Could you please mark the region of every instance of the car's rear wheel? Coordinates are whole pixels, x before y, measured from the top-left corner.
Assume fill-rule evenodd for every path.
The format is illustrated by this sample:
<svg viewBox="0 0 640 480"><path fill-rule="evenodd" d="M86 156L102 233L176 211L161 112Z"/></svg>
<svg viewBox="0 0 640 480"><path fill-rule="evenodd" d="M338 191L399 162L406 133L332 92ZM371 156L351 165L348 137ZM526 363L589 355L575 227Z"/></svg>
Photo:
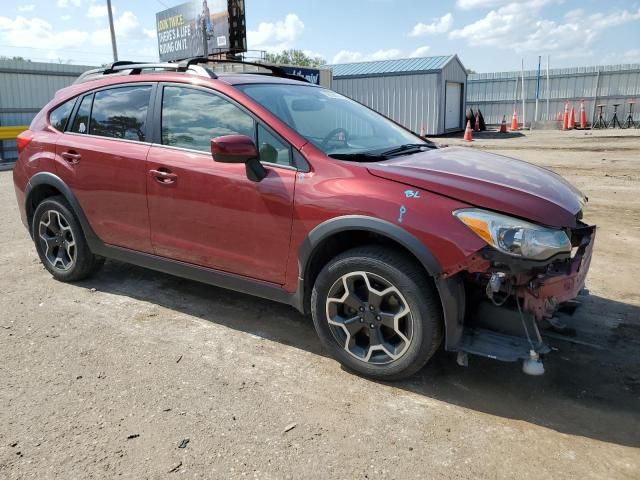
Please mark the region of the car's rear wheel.
<svg viewBox="0 0 640 480"><path fill-rule="evenodd" d="M431 280L417 263L407 256L379 246L366 246L349 250L330 261L319 274L312 292L311 305L314 324L324 346L347 368L363 375L382 380L397 380L411 375L423 367L439 346L442 338L442 314L438 295Z"/></svg>
<svg viewBox="0 0 640 480"><path fill-rule="evenodd" d="M44 266L56 279L68 282L81 280L88 277L100 268L104 262L104 258L94 255L90 250L78 221L63 197L55 196L46 199L39 204L34 213L32 227L33 239L40 259Z"/></svg>

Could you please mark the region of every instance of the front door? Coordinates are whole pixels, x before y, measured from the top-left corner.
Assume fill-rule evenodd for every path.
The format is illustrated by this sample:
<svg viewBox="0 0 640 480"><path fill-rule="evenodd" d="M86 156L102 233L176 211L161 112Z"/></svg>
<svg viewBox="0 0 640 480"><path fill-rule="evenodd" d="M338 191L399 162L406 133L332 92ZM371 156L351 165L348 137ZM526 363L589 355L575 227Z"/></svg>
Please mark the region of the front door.
<svg viewBox="0 0 640 480"><path fill-rule="evenodd" d="M93 230L104 243L152 253L146 195L146 159L150 146L147 139L147 112L153 86L149 84L138 84L103 89L86 95L80 99L80 104L65 133L59 137L56 146L57 156L65 161L58 164L57 171L59 176L74 192Z"/></svg>
<svg viewBox="0 0 640 480"><path fill-rule="evenodd" d="M148 155L147 189L153 248L157 255L270 282L283 284L288 257L296 170L291 167L291 152L289 146L263 126L256 123L251 115L229 100L208 89L166 84L158 93L161 97L161 144L152 146ZM225 164L214 162L210 152L210 138L231 134L243 134L258 139L262 160L267 161L268 176L260 182L249 181L243 164Z"/></svg>

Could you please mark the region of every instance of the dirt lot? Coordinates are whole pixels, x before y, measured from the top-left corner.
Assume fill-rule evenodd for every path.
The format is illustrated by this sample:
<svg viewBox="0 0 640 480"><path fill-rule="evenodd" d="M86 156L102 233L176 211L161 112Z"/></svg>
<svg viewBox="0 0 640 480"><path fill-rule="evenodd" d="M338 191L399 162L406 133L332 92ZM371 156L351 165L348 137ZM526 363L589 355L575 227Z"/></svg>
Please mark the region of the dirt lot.
<svg viewBox="0 0 640 480"><path fill-rule="evenodd" d="M74 285L55 282L41 266L16 209L10 172L0 173L0 417L0 478L301 478L547 478L640 479L640 292L637 276L640 265L640 131L628 132L536 132L527 136L483 134L471 146L521 158L555 169L585 191L591 199L585 219L600 226L589 285L590 295L570 322L577 328L577 344L551 338L556 351L547 358L545 377L523 376L519 366L471 357L468 369L456 366L453 356L440 352L418 376L399 384L379 384L348 374L322 353L310 321L288 307L111 261L95 279ZM458 143L459 139L447 138L438 141Z"/></svg>

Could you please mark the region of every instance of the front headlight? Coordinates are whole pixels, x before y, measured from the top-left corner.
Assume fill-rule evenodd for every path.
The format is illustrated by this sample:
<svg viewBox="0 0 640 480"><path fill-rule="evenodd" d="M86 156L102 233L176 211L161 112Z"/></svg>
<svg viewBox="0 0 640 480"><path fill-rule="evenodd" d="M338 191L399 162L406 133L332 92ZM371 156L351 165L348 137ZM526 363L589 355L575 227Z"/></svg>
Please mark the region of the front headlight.
<svg viewBox="0 0 640 480"><path fill-rule="evenodd" d="M571 249L570 239L564 231L544 227L515 218L479 209L460 209L452 213L482 239L490 245L504 253L517 257L535 260L545 260L559 253L569 253Z"/></svg>

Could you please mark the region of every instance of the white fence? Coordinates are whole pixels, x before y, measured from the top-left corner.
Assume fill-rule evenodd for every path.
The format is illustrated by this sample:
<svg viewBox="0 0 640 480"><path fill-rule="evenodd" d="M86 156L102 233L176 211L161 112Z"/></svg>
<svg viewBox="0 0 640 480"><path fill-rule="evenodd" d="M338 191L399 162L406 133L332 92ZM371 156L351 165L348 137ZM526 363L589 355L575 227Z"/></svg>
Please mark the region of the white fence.
<svg viewBox="0 0 640 480"><path fill-rule="evenodd" d="M621 124L628 117L629 103L640 99L640 64L629 64L557 69L550 69L548 82L545 68L540 71L537 120L555 120L558 112L563 112L566 100L575 107L577 119L581 99L585 99L585 108L589 124L598 118L598 105L605 104L604 115L606 120L610 120L613 115L613 104L619 104L618 114ZM524 71L525 113L522 106L522 72L507 72L472 74L468 75L467 94L467 108L480 109L487 124L499 124L505 114L508 122L515 108L521 123L529 124L534 119L535 109L538 71ZM635 122L640 121L640 104L634 104L633 118Z"/></svg>

